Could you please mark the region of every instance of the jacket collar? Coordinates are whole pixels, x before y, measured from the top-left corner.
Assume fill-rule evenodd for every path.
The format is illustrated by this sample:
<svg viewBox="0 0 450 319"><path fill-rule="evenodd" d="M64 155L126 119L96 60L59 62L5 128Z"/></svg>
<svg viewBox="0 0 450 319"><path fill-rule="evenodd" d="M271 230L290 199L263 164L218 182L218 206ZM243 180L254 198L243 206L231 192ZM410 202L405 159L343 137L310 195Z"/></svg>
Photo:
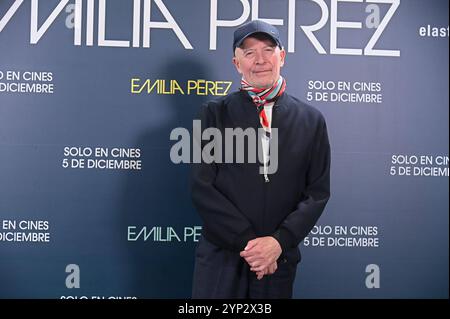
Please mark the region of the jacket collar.
<svg viewBox="0 0 450 319"><path fill-rule="evenodd" d="M280 110L282 110L286 107L288 106L288 101L289 97L287 93L286 92L282 92L284 93L275 101L274 107Z"/></svg>

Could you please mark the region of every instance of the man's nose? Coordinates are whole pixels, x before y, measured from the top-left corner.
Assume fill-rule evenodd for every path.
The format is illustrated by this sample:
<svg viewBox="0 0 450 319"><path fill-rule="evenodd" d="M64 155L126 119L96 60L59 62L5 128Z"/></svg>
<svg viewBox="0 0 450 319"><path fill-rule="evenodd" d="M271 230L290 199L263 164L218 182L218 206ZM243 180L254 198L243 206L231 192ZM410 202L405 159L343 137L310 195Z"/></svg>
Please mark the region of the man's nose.
<svg viewBox="0 0 450 319"><path fill-rule="evenodd" d="M256 52L256 57L255 62L258 64L264 64L265 61L264 56L262 52Z"/></svg>

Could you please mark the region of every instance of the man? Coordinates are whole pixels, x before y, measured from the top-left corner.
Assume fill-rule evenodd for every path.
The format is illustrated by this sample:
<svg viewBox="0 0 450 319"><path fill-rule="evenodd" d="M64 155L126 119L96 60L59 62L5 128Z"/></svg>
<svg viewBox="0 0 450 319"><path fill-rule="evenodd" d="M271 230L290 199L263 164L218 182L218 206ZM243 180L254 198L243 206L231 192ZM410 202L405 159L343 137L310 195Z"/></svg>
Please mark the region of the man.
<svg viewBox="0 0 450 319"><path fill-rule="evenodd" d="M233 62L238 72L242 75L241 90L218 100L209 102L203 108L200 116L202 128L216 128L223 133L226 128L262 129L264 133L258 143L264 154L264 169L261 175L258 163L227 163L223 161L193 165L192 196L193 202L203 221L202 237L197 248L193 282L193 298L292 298L292 290L300 255L298 246L316 223L329 199L330 149L325 121L320 112L285 93L286 81L279 73L287 56L281 44L278 29L262 21L255 20L241 26L234 33L233 49L234 53ZM275 155L278 162L276 171L268 174L267 158L272 162ZM277 129L277 140L273 141L271 133Z"/></svg>

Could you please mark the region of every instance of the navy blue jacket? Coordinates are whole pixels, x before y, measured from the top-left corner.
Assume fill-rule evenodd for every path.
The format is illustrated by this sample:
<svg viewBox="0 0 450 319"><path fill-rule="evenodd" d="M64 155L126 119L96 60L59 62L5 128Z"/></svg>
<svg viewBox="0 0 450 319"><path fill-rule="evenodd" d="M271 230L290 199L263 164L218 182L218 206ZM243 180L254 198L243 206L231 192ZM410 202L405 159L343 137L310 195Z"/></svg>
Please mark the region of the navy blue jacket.
<svg viewBox="0 0 450 319"><path fill-rule="evenodd" d="M330 196L330 148L325 120L319 111L284 92L275 103L272 113L272 128L278 128L278 170L269 176L271 181L266 183L260 172L261 163L233 163L192 164L192 200L203 221L202 235L215 245L233 251L242 251L248 241L257 237L272 236L278 240L283 251L296 247L308 234L319 218ZM247 92L238 91L220 99L208 102L202 108L200 115L202 130L212 126L219 129L224 137L224 128L253 128L257 130L260 126L259 118L256 108Z"/></svg>

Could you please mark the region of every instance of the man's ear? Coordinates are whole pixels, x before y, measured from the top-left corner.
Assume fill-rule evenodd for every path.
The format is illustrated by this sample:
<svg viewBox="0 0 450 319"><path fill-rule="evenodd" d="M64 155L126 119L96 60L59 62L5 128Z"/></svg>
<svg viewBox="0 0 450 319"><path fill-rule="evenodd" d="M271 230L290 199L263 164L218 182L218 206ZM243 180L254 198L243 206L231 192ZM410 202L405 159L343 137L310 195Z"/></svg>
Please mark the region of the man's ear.
<svg viewBox="0 0 450 319"><path fill-rule="evenodd" d="M281 67L284 65L286 56L286 52L283 47L280 51L280 55L281 59L280 66Z"/></svg>
<svg viewBox="0 0 450 319"><path fill-rule="evenodd" d="M232 60L232 62L235 66L238 72L238 73L242 74L241 70L240 69L240 64L239 60L235 55Z"/></svg>

